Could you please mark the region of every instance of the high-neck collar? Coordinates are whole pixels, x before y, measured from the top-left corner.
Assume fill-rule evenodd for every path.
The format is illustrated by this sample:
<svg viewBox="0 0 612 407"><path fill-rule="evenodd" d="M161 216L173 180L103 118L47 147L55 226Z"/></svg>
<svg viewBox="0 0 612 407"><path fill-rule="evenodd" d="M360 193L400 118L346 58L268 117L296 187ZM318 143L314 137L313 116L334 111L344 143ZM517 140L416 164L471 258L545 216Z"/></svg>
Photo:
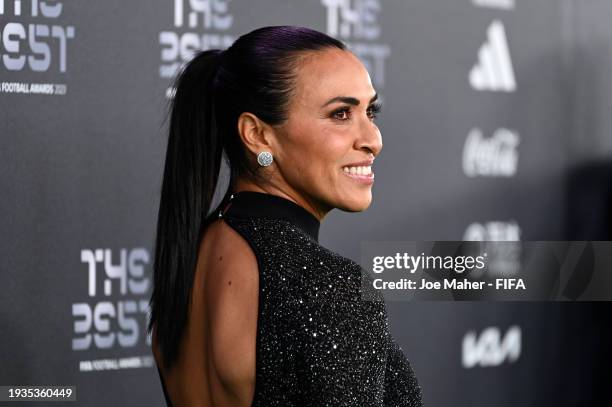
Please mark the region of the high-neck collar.
<svg viewBox="0 0 612 407"><path fill-rule="evenodd" d="M314 215L304 208L291 200L275 195L253 191L241 191L232 193L229 200L229 205L223 211L223 215L241 218L248 218L252 217L269 218L286 220L292 223L302 230L318 242L318 238L320 222Z"/></svg>

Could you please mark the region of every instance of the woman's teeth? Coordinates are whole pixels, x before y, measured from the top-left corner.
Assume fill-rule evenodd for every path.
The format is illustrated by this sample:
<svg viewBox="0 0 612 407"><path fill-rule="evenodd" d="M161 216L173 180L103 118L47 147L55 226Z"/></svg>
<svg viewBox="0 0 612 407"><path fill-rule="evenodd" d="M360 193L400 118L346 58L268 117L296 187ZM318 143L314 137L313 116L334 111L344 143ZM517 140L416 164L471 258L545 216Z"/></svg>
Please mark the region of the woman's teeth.
<svg viewBox="0 0 612 407"><path fill-rule="evenodd" d="M343 171L346 173L354 174L359 175L367 175L371 174L371 166L352 166L350 167L343 167Z"/></svg>

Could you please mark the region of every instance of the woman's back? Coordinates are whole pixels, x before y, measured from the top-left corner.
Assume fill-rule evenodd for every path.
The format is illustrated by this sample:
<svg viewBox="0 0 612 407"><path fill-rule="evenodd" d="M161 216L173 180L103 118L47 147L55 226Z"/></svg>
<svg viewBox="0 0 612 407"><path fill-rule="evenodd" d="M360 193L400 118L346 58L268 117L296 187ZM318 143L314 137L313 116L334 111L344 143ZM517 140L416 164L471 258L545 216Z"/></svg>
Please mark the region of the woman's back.
<svg viewBox="0 0 612 407"><path fill-rule="evenodd" d="M267 194L243 191L238 193L223 214L225 222L214 222L203 241L196 279L193 307L199 311L190 313L188 335L181 350L180 365L167 376L167 390L173 400L182 405L209 405L212 399L214 405L294 406L315 405L421 406L420 389L410 365L389 332L384 301L368 301L362 297L360 265L318 245L318 221L305 210L289 200Z"/></svg>
<svg viewBox="0 0 612 407"><path fill-rule="evenodd" d="M201 242L195 274L188 322L176 365L168 372L161 365L161 353L153 335L153 350L167 394L174 406L250 406L255 386L255 351L258 299L258 275L256 259L247 242L221 219L210 224L206 230Z"/></svg>

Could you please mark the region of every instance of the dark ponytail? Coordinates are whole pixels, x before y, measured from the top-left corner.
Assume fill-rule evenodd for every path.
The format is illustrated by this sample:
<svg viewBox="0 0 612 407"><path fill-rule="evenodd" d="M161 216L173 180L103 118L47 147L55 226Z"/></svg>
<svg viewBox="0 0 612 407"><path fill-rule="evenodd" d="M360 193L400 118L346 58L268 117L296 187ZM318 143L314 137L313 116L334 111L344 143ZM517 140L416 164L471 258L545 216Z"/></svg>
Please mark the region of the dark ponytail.
<svg viewBox="0 0 612 407"><path fill-rule="evenodd" d="M153 291L150 303L151 315L147 329L150 334L154 323L157 341L162 351L164 368L170 369L176 361L180 343L186 326L200 242L205 228L213 219L212 203L219 177L223 154L226 153L230 174L230 184L220 205L226 200L237 177L244 175L257 176L256 168L251 167L237 129L238 118L242 112L250 112L270 125L282 124L287 118L287 107L295 82L295 69L301 53L332 47L344 50L345 46L341 42L322 33L304 27L275 26L260 28L242 36L226 51L216 50L200 51L184 66L174 82L175 93L171 105L169 131L157 224L153 277Z"/></svg>
<svg viewBox="0 0 612 407"><path fill-rule="evenodd" d="M171 364L177 357L177 346L171 346L180 342L182 332L173 328L185 326L196 264L202 223L209 209L217 182L222 154L221 136L216 128L212 87L223 53L219 50L211 50L198 53L183 69L174 82L175 93L173 98L169 126L169 132L157 224L157 234L154 267L153 305L148 330L152 330L152 321L156 320L156 331L165 334L156 336L163 351L164 363ZM163 311L155 305L160 299L163 303Z"/></svg>

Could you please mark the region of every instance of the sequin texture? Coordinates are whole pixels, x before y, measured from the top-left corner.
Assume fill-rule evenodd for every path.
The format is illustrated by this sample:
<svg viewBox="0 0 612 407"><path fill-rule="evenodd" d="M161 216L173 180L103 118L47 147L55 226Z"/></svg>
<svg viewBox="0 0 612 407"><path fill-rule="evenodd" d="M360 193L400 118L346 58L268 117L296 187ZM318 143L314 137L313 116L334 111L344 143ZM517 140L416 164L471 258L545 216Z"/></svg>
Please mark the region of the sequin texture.
<svg viewBox="0 0 612 407"><path fill-rule="evenodd" d="M221 217L249 243L257 259L259 271L259 299L256 356L256 380L253 406L422 406L421 390L412 367L389 331L386 307L379 293L369 293L378 297L381 301L367 301L362 298L361 268L357 263L325 248L318 243L318 229L312 230L314 216L293 202L261 193L241 192ZM270 204L279 216L270 216ZM260 210L263 204L268 206L265 214Z"/></svg>

